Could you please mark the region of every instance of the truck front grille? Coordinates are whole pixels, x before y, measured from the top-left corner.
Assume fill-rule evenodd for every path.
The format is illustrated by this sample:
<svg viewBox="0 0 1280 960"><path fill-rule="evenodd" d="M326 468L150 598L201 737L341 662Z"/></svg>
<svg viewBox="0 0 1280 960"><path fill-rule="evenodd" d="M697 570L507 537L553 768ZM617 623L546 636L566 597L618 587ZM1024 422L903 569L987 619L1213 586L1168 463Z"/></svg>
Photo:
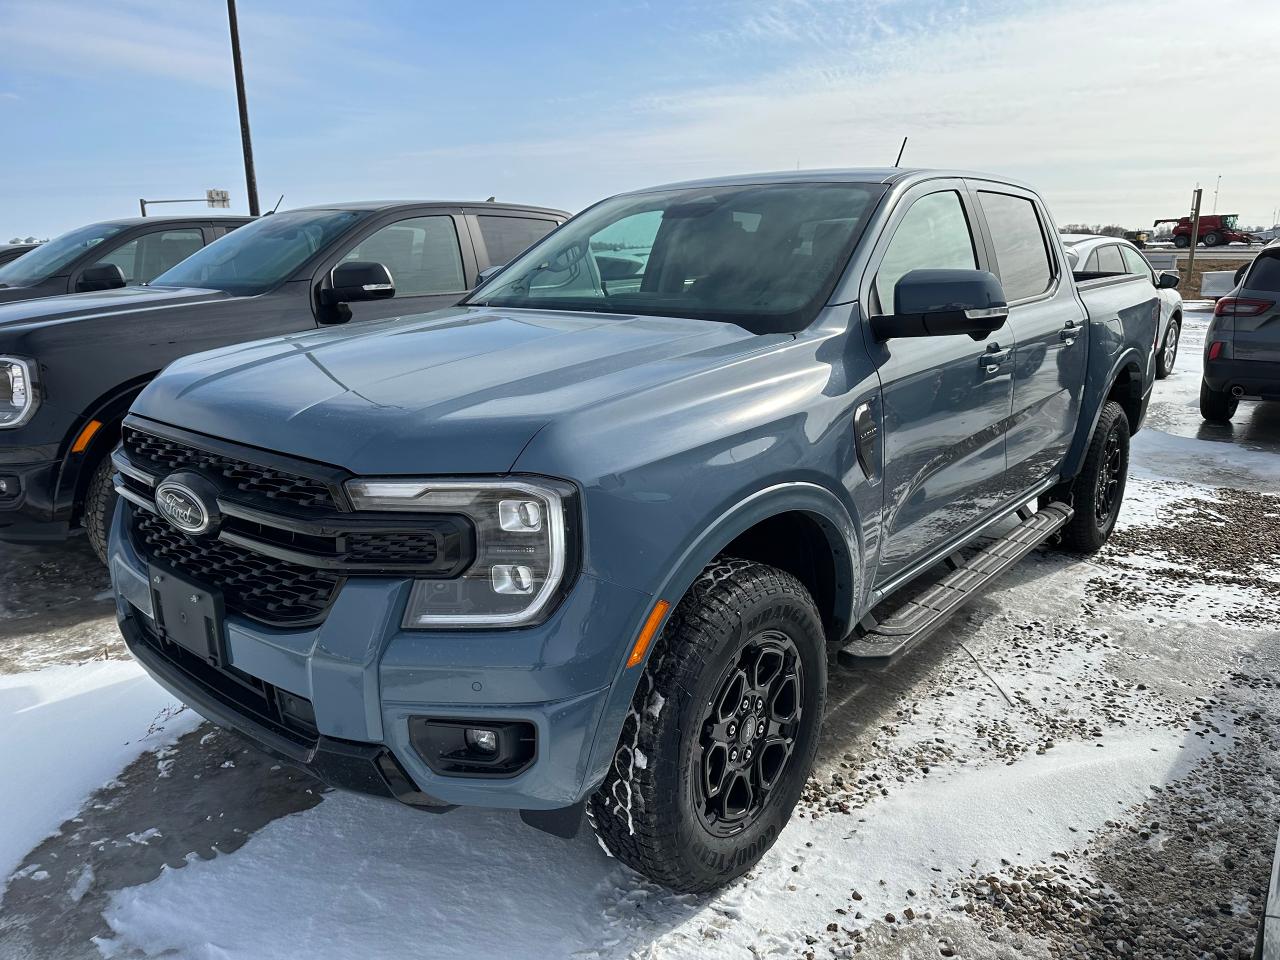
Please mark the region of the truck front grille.
<svg viewBox="0 0 1280 960"><path fill-rule="evenodd" d="M134 547L144 556L222 592L226 608L267 623L284 625L314 622L322 618L342 582L342 577L329 572L282 561L218 540L194 540L170 526L168 522L143 509L133 509Z"/></svg>
<svg viewBox="0 0 1280 960"><path fill-rule="evenodd" d="M231 489L275 501L311 508L318 507L335 508L337 504L328 485L318 480L281 471L250 462L211 452L177 441L125 427L123 434L123 446L130 459L139 467L162 475L182 469L195 469L209 476L219 478Z"/></svg>

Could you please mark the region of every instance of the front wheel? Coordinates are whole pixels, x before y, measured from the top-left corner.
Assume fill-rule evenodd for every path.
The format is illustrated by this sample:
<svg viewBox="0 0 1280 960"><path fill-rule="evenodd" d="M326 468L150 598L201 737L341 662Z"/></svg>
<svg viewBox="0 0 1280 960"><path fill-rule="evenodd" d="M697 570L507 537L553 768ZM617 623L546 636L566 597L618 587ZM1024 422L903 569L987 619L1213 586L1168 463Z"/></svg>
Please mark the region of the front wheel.
<svg viewBox="0 0 1280 960"><path fill-rule="evenodd" d="M1189 237L1184 235L1179 235L1174 238L1174 243L1176 248L1183 249L1188 248L1190 245Z"/></svg>
<svg viewBox="0 0 1280 960"><path fill-rule="evenodd" d="M1199 404L1202 418L1208 422L1218 424L1228 424L1238 409L1239 400L1224 390L1214 390L1202 379Z"/></svg>
<svg viewBox="0 0 1280 960"><path fill-rule="evenodd" d="M1208 247L1214 247L1219 246L1222 242L1221 236L1215 232L1208 232L1203 238L1203 243Z"/></svg>
<svg viewBox="0 0 1280 960"><path fill-rule="evenodd" d="M85 495L82 523L94 552L105 566L108 561L108 540L117 498L113 482L114 471L110 456L106 455L96 466L91 475Z"/></svg>
<svg viewBox="0 0 1280 960"><path fill-rule="evenodd" d="M1170 322L1163 345L1157 357L1157 369L1156 373L1157 379L1165 379L1172 373L1176 359L1178 349L1180 333L1180 323L1178 317L1173 317Z"/></svg>
<svg viewBox="0 0 1280 960"><path fill-rule="evenodd" d="M1110 536L1117 521L1126 485L1130 443L1129 422L1123 409L1117 402L1109 401L1103 409L1088 448L1083 468L1069 488L1075 515L1062 530L1062 547L1074 553L1091 554L1100 549Z"/></svg>
<svg viewBox="0 0 1280 960"><path fill-rule="evenodd" d="M589 805L591 823L611 854L653 881L680 892L697 893L718 888L748 871L775 842L797 803L814 760L825 701L826 666L825 639L819 614L806 588L791 575L754 561L720 558L704 569L672 614L641 677L609 773Z"/></svg>

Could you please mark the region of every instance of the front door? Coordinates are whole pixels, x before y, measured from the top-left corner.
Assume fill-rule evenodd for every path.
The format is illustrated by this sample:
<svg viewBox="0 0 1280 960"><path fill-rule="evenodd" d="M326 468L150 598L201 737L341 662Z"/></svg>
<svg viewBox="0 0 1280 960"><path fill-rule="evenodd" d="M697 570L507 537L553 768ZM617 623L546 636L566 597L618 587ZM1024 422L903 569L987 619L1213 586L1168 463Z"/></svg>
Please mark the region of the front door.
<svg viewBox="0 0 1280 960"><path fill-rule="evenodd" d="M972 528L1002 503L1004 495L1005 429L1011 403L1014 341L1007 325L979 342L965 335L904 338L878 343L867 328L868 346L881 380L884 439L884 509L877 583L882 583ZM985 251L973 226L976 220L971 198L960 181L941 181L922 186L899 202L902 210L879 243L872 259L873 280L867 297L870 314L892 313L895 283L910 270L928 268L984 269Z"/></svg>
<svg viewBox="0 0 1280 960"><path fill-rule="evenodd" d="M1032 195L1007 185L975 185L992 255L992 270L1000 277L1010 309L1008 324L1016 340L1013 380L1012 416L1007 435L1007 498L1016 498L1056 474L1076 433L1079 417L1087 338L1086 315L1070 284L1062 281L1064 267L1049 240L1052 226Z"/></svg>
<svg viewBox="0 0 1280 960"><path fill-rule="evenodd" d="M353 302L349 304L352 321L419 314L456 304L468 290L458 231L458 219L444 213L402 219L381 227L355 244L338 262L369 261L382 263L389 270L395 289L394 298Z"/></svg>

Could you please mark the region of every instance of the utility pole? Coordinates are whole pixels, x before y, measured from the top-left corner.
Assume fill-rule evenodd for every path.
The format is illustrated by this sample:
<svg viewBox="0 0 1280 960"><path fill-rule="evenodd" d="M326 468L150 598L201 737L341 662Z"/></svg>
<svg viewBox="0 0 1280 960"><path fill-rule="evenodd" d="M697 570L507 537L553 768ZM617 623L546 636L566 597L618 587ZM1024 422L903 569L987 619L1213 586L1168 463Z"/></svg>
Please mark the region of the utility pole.
<svg viewBox="0 0 1280 960"><path fill-rule="evenodd" d="M1187 283L1191 282L1198 239L1198 230L1200 218L1200 211L1202 196L1202 189L1197 187L1193 193L1191 216L1192 223L1187 270Z"/></svg>
<svg viewBox="0 0 1280 960"><path fill-rule="evenodd" d="M1218 175L1215 187L1212 213L1216 215L1216 210L1218 199L1220 184L1223 175Z"/></svg>
<svg viewBox="0 0 1280 960"><path fill-rule="evenodd" d="M260 212L254 166L245 88L241 56L235 0L227 0L232 54L245 170L246 184L250 215L256 217Z"/></svg>

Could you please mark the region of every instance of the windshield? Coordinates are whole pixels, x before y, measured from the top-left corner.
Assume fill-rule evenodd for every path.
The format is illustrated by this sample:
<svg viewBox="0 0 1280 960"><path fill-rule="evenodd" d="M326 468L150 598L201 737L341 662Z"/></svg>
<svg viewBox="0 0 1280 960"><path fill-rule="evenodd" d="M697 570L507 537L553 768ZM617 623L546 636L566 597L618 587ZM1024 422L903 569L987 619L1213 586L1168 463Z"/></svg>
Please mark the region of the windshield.
<svg viewBox="0 0 1280 960"><path fill-rule="evenodd" d="M84 252L126 229L127 225L100 223L73 230L35 248L13 261L0 268L0 286L29 286L56 275Z"/></svg>
<svg viewBox="0 0 1280 960"><path fill-rule="evenodd" d="M873 206L885 190L880 185L843 183L778 183L758 185L689 188L615 197L588 209L520 257L466 301L497 306L691 317L735 323L755 333L793 332L808 325L829 296Z"/></svg>
<svg viewBox="0 0 1280 960"><path fill-rule="evenodd" d="M362 214L350 211L308 210L281 213L263 217L226 235L174 266L151 282L150 286L190 286L216 289L239 295L250 295L266 292L285 280L310 257L344 232Z"/></svg>

